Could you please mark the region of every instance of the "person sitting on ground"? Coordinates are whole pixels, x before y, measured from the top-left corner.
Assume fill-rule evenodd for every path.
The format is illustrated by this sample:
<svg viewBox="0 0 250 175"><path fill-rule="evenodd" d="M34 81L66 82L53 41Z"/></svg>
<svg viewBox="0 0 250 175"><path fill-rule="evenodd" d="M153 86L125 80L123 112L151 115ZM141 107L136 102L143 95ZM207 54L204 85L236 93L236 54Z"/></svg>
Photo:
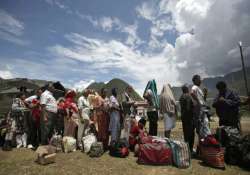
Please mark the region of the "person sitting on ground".
<svg viewBox="0 0 250 175"><path fill-rule="evenodd" d="M164 85L162 91L160 95L160 111L162 115L163 113L164 121L165 133L164 133L166 138L170 138L171 128L172 130L175 126L177 115L176 101L174 97L171 89L169 84L165 84L167 85Z"/></svg>
<svg viewBox="0 0 250 175"><path fill-rule="evenodd" d="M134 118L132 125L131 126L129 140L129 146L131 150L134 150L135 145L139 143L139 138L140 134L144 136L146 136L147 135L145 130L144 129L146 124L146 120L143 118L141 118L138 122L138 124Z"/></svg>
<svg viewBox="0 0 250 175"><path fill-rule="evenodd" d="M240 130L240 121L239 114L240 98L237 93L227 88L227 86L225 82L221 81L216 84L216 87L219 93L218 94L216 98L214 99L213 106L216 110L216 112L219 118L219 126L231 126L236 128Z"/></svg>

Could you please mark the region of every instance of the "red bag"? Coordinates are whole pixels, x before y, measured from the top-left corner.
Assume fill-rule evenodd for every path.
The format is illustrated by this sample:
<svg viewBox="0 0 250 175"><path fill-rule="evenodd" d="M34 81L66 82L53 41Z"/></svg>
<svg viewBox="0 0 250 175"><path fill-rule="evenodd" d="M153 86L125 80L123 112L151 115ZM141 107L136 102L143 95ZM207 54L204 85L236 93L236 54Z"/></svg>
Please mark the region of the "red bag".
<svg viewBox="0 0 250 175"><path fill-rule="evenodd" d="M141 144L139 147L138 163L142 164L155 165L171 165L172 163L172 153L171 149L167 144L161 143L149 143L145 144Z"/></svg>

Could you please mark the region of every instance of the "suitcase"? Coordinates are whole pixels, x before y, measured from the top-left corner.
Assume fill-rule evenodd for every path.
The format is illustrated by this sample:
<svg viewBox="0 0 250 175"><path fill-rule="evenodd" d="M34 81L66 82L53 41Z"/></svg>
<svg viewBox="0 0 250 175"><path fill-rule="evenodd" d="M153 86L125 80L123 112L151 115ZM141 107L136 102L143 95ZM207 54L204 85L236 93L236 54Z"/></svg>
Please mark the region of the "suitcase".
<svg viewBox="0 0 250 175"><path fill-rule="evenodd" d="M171 165L172 163L172 153L171 149L169 145L165 143L145 143L147 144L142 144L139 146L138 161L136 161L140 164L155 165Z"/></svg>

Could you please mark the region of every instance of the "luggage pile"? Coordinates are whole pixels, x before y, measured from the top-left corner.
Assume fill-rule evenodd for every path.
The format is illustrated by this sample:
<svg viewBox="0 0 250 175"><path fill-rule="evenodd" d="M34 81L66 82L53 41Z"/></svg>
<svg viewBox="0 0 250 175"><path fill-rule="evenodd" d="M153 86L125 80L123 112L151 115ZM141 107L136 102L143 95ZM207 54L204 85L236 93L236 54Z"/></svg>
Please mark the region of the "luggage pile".
<svg viewBox="0 0 250 175"><path fill-rule="evenodd" d="M140 138L140 142L137 147L136 145L135 148L135 154L138 158L138 162L139 164L152 165L173 165L179 168L186 168L190 167L191 163L191 157L189 148L187 143L179 141L175 141L167 138L163 138L151 136L144 136L146 137Z"/></svg>
<svg viewBox="0 0 250 175"><path fill-rule="evenodd" d="M219 127L216 132L216 135L221 144L225 149L225 162L228 164L233 165L237 165L242 167L249 168L250 162L250 135L246 135L245 137L242 137L239 130L236 128L231 127L227 126L222 126L224 127Z"/></svg>

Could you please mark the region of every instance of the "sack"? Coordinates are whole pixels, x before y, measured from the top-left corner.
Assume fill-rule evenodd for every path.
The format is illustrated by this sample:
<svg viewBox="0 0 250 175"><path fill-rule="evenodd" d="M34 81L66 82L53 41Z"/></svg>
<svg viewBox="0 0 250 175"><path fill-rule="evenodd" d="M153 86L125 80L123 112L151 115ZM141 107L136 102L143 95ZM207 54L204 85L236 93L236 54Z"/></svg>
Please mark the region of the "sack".
<svg viewBox="0 0 250 175"><path fill-rule="evenodd" d="M155 165L171 165L172 163L172 152L170 146L167 145L169 144L159 143L148 143L146 144L141 144L139 147L138 161L136 161L140 164Z"/></svg>
<svg viewBox="0 0 250 175"><path fill-rule="evenodd" d="M237 144L239 141L240 143L241 138L240 131L236 128L235 128L228 126L224 126L217 128L216 132L216 136L218 140L224 148L225 147L229 146L232 145L230 146Z"/></svg>
<svg viewBox="0 0 250 175"><path fill-rule="evenodd" d="M191 164L191 156L188 144L184 142L168 140L169 144L170 144L173 155L173 162L176 167L181 168L188 168Z"/></svg>
<svg viewBox="0 0 250 175"><path fill-rule="evenodd" d="M63 140L61 135L53 135L51 139L50 140L50 145L57 147L56 148L56 152L62 152L62 140Z"/></svg>
<svg viewBox="0 0 250 175"><path fill-rule="evenodd" d="M217 146L211 145L213 146L203 145L201 142L198 147L200 156L203 162L212 167L216 168L225 169L224 154L225 151L224 148L220 147L219 145Z"/></svg>
<svg viewBox="0 0 250 175"><path fill-rule="evenodd" d="M45 165L48 164L56 162L55 161L56 155L55 151L56 153L56 147L50 145L46 145L44 146L39 146L36 151L37 157L36 162L39 164Z"/></svg>
<svg viewBox="0 0 250 175"><path fill-rule="evenodd" d="M114 157L118 157L123 158L127 157L129 154L128 143L126 139L121 139L117 142L111 142L110 147L109 154Z"/></svg>
<svg viewBox="0 0 250 175"><path fill-rule="evenodd" d="M38 164L45 165L50 164L55 162L56 154L57 153L52 153L54 154L50 154L45 156L38 156L36 161Z"/></svg>
<svg viewBox="0 0 250 175"><path fill-rule="evenodd" d="M97 142L96 136L92 134L88 135L82 138L82 140L84 148L84 152L87 153L89 152L93 143Z"/></svg>
<svg viewBox="0 0 250 175"><path fill-rule="evenodd" d="M73 152L76 151L76 139L72 138L74 137L64 136L63 139L63 148L65 153Z"/></svg>
<svg viewBox="0 0 250 175"><path fill-rule="evenodd" d="M241 144L240 144L239 148L241 152L241 158L239 162L239 165L243 167L249 168L250 162L250 135L246 135L242 140Z"/></svg>
<svg viewBox="0 0 250 175"><path fill-rule="evenodd" d="M103 143L101 142L96 142L92 144L89 154L90 157L98 157L102 156L104 152Z"/></svg>

